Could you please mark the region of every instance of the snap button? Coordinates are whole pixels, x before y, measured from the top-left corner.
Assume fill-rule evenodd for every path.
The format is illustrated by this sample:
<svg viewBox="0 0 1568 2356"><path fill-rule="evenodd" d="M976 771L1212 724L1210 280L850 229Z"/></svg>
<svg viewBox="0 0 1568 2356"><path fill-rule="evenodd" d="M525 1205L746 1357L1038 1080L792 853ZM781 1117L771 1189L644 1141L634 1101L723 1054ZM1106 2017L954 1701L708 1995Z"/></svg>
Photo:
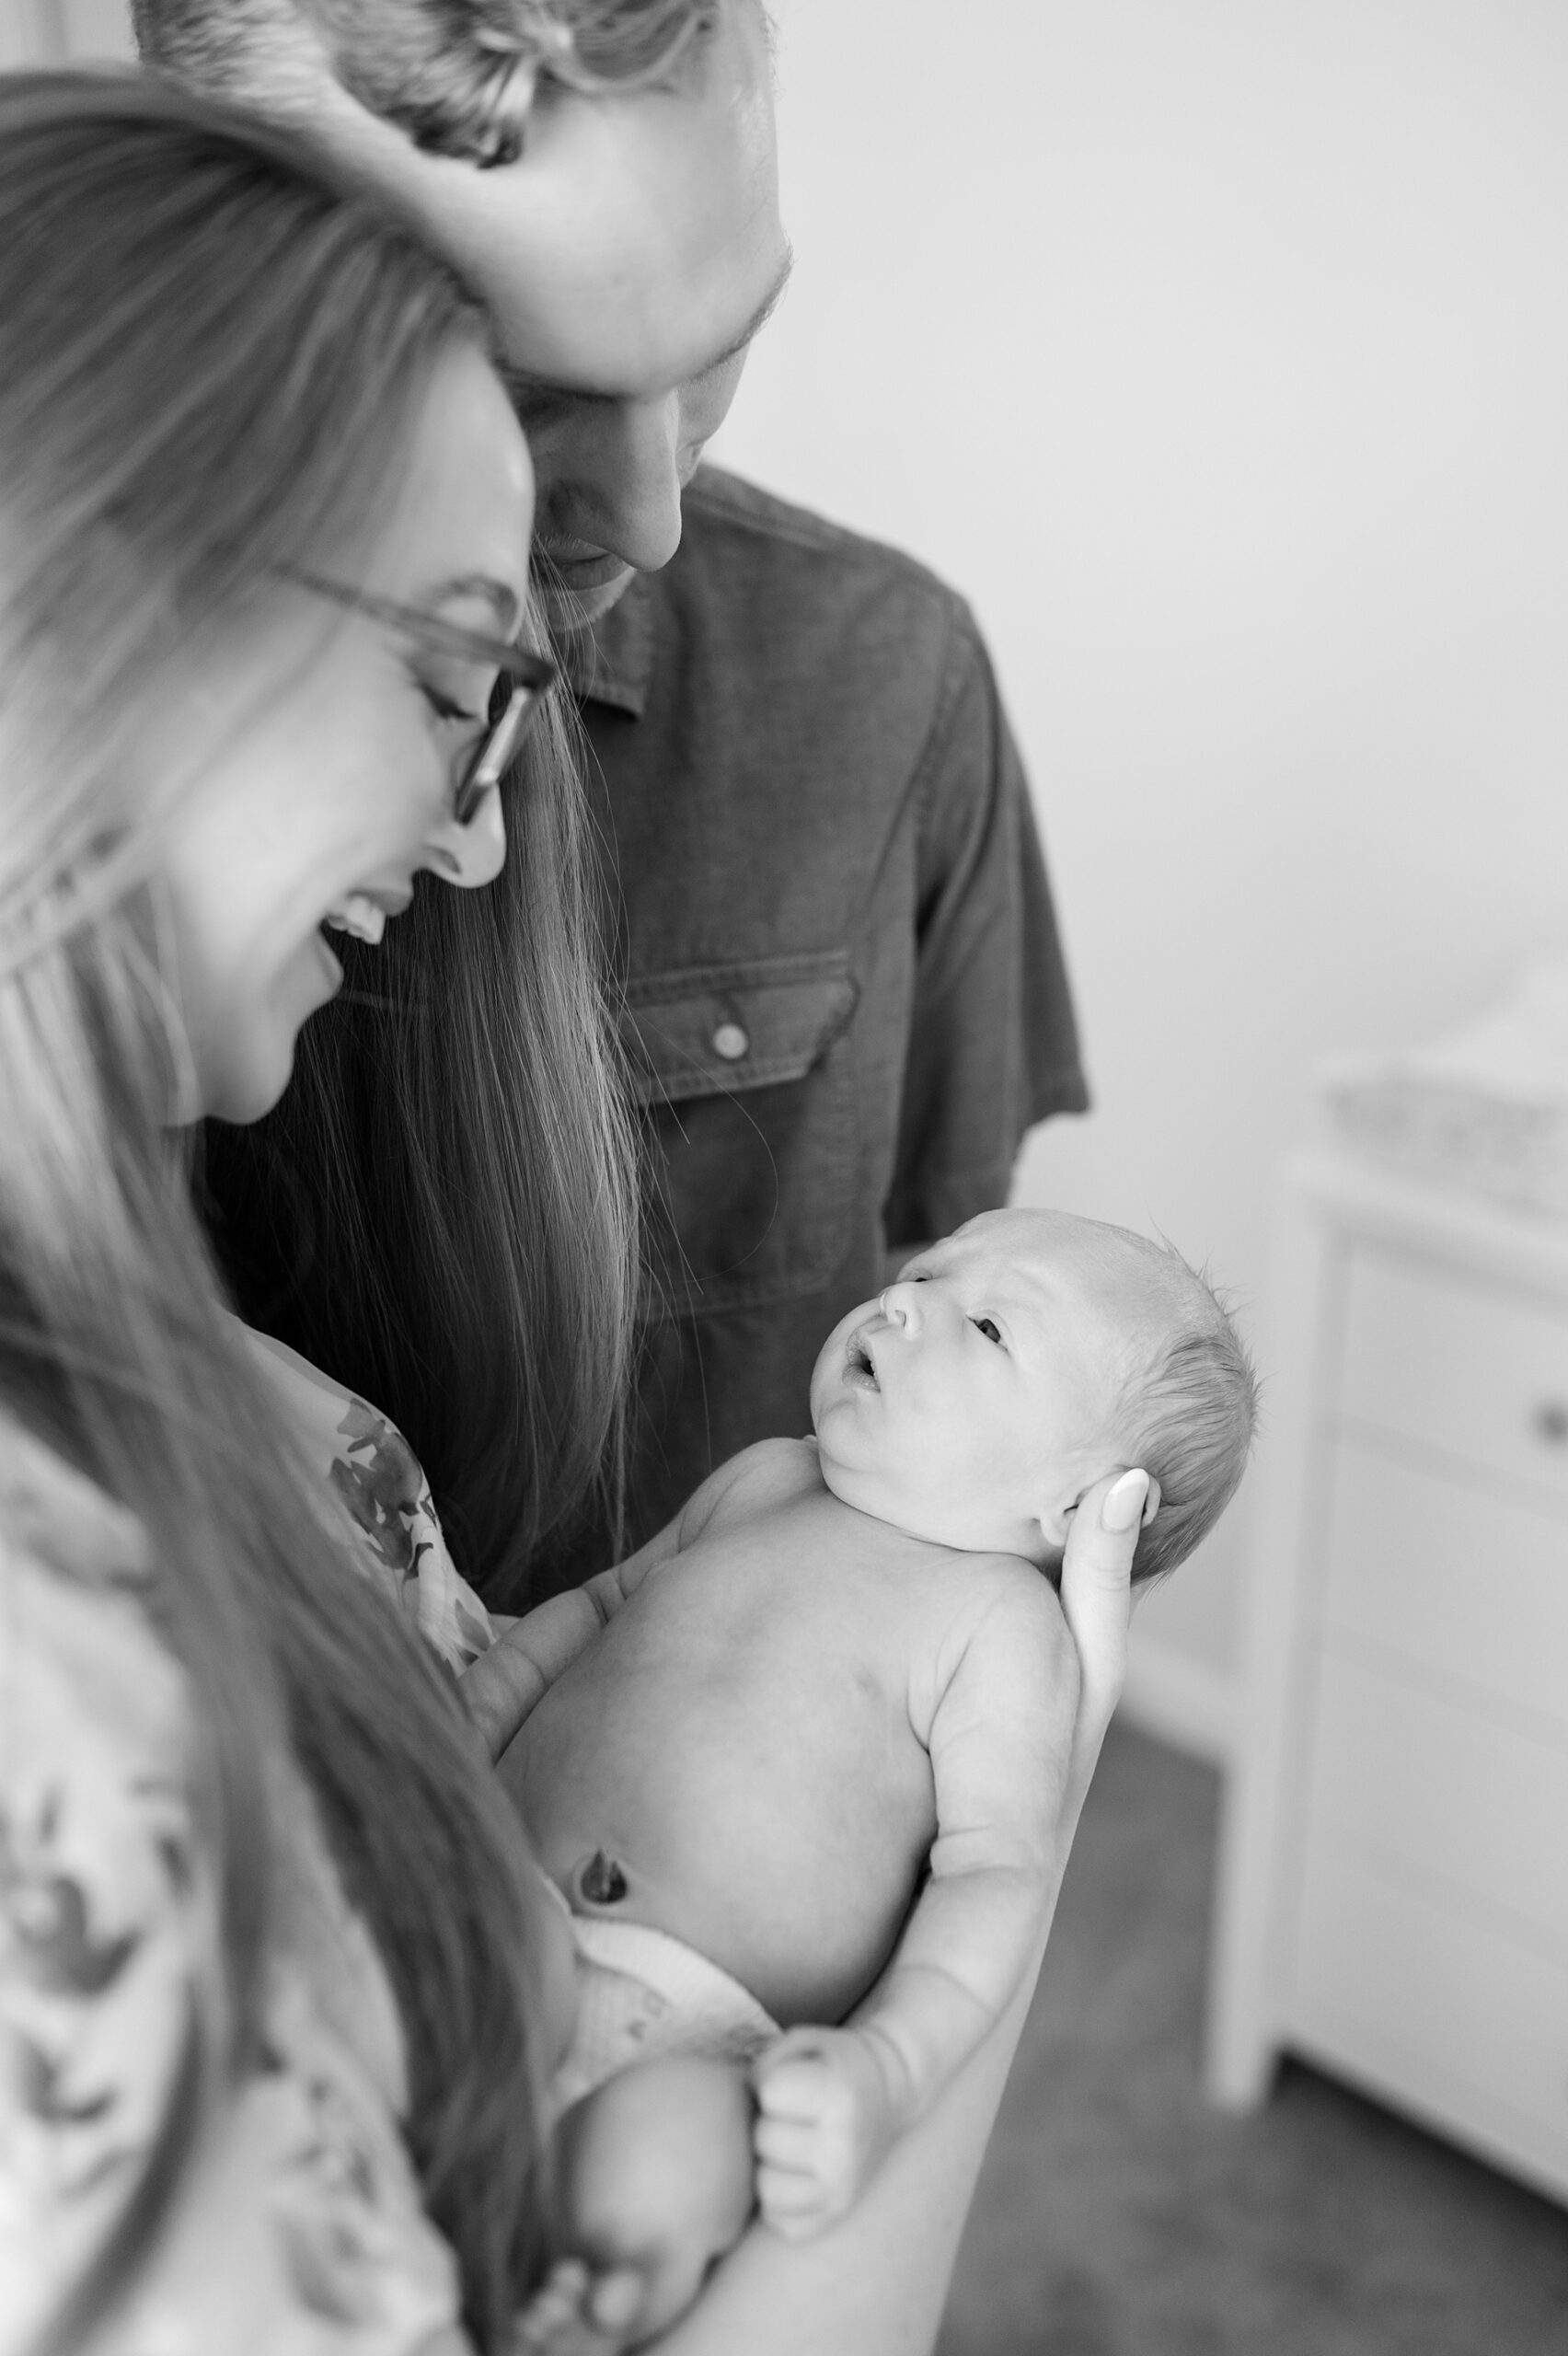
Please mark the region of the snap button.
<svg viewBox="0 0 1568 2356"><path fill-rule="evenodd" d="M747 1054L750 1045L748 1034L739 1023L732 1021L721 1023L713 1032L711 1044L716 1053L726 1061L737 1061Z"/></svg>

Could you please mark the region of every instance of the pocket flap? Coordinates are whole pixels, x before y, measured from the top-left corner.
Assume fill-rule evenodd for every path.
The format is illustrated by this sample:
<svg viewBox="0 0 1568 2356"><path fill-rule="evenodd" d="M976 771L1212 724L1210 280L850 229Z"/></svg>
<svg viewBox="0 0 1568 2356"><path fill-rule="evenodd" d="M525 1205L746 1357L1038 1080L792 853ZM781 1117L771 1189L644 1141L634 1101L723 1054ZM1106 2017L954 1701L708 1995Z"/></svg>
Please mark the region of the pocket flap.
<svg viewBox="0 0 1568 2356"><path fill-rule="evenodd" d="M647 1106L758 1088L802 1079L840 1033L853 1011L858 993L848 972L848 950L679 970L631 983L619 1025L637 1101Z"/></svg>

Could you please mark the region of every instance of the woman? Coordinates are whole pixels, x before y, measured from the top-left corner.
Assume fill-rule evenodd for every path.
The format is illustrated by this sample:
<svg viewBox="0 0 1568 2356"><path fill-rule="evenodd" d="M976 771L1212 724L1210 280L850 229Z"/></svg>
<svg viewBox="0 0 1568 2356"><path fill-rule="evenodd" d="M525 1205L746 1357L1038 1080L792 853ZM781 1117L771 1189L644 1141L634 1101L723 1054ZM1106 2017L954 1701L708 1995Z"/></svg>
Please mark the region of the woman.
<svg viewBox="0 0 1568 2356"><path fill-rule="evenodd" d="M446 1558L417 1475L370 1414L308 1369L264 1352L223 1311L169 1136L202 1113L251 1120L284 1088L297 1029L338 985L322 924L375 938L423 872L462 885L495 872L504 838L483 759L487 706L515 728L540 677L507 637L525 595L528 463L461 290L417 248L281 145L134 87L55 77L0 88L0 2031L8 2048L0 2345L246 2348L409 2351L499 2348L540 2265L543 2206L534 2096L559 2023L525 1856L435 1655L454 1668L493 1753L517 1722L505 1655ZM516 855L537 879L537 951L526 1014L544 1097L529 1184L576 1190L577 1250L554 1242L548 1281L582 1329L573 1379L594 1453L612 1426L625 1345L630 1189L578 904L574 803L548 747L508 803ZM801 2253L752 2231L670 2343L674 2347L912 2348L926 2339L1010 2041L1003 2038L833 2244ZM1061 1804L1063 1854L1118 1678L1129 1538L1089 1523L1064 1582L1085 1697Z"/></svg>
<svg viewBox="0 0 1568 2356"><path fill-rule="evenodd" d="M495 652L522 612L533 491L525 448L486 359L482 322L448 274L405 235L349 203L291 156L133 84L18 79L0 98L0 1369L6 1417L8 2029L34 2089L13 2147L15 2246L0 2277L63 2348L133 2300L160 2234L183 2301L226 2300L223 2263L252 2277L262 2311L297 2274L305 2310L386 2306L387 2348L456 2323L493 2348L536 2269L535 2000L522 1852L445 1680L347 1561L320 1462L346 1403L324 1391L325 1438L293 1422L301 1370L259 1357L221 1309L169 1135L202 1113L252 1120L285 1086L297 1029L340 979L325 926L374 936L409 897L416 875L483 884L505 849L499 795L463 782L499 680L514 675L521 718L539 667ZM581 1261L555 1271L597 1348L594 1419L602 1442L620 1374L613 1311L628 1267L627 1174L573 900L575 814L559 757L543 757L527 779L517 826L542 884L534 1034L557 1068L554 1113L569 1167L594 1174L576 1204ZM367 1540L364 1565L432 1628L454 1667L489 1635L388 1451L348 1432L335 1460ZM193 2273L190 2201L228 2171L273 2177L288 2226L271 2252L250 2247L257 2204L202 2199L198 2241L229 2258Z"/></svg>

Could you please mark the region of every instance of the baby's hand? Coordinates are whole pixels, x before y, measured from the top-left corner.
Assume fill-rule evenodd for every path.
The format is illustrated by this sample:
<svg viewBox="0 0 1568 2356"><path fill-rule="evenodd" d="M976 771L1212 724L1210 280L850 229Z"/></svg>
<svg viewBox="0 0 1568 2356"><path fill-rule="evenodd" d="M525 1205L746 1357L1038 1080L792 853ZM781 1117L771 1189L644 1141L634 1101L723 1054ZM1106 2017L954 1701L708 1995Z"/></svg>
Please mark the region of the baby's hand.
<svg viewBox="0 0 1568 2356"><path fill-rule="evenodd" d="M752 2073L759 2113L754 2131L757 2200L765 2222L785 2239L804 2239L823 2230L847 2212L895 2138L897 2125L887 2077L871 2038L855 2029L801 2027L788 2031L758 2057Z"/></svg>

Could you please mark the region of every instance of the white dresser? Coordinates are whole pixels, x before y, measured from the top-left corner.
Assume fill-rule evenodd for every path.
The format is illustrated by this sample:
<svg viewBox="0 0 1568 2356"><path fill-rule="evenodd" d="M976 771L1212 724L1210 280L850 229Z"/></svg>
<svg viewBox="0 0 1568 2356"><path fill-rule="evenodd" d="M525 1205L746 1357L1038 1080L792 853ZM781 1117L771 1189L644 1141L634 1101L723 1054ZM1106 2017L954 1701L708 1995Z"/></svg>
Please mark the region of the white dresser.
<svg viewBox="0 0 1568 2356"><path fill-rule="evenodd" d="M1265 1344L1267 1449L1254 1498L1243 1733L1226 1796L1206 2062L1210 2095L1230 2108L1260 2102L1281 2048L1296 2051L1568 2200L1568 1229L1489 1210L1328 1153L1293 1161L1283 1181L1274 1322Z"/></svg>

